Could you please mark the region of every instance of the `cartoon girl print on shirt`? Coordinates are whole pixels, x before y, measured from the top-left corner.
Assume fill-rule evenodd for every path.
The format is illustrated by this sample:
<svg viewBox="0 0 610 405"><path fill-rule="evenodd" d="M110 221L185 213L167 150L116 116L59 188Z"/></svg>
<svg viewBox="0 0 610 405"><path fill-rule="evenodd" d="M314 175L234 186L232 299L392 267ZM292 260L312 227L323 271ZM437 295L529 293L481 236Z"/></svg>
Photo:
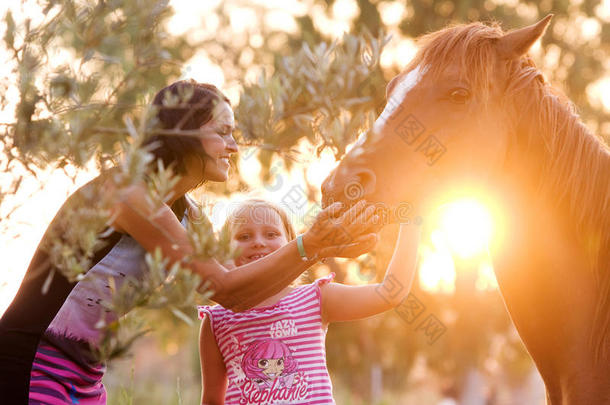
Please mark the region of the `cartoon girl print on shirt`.
<svg viewBox="0 0 610 405"><path fill-rule="evenodd" d="M242 359L241 366L246 377L254 381L260 390L274 387L291 388L297 371L298 363L293 357L289 347L283 341L276 339L261 339L253 343L249 346Z"/></svg>

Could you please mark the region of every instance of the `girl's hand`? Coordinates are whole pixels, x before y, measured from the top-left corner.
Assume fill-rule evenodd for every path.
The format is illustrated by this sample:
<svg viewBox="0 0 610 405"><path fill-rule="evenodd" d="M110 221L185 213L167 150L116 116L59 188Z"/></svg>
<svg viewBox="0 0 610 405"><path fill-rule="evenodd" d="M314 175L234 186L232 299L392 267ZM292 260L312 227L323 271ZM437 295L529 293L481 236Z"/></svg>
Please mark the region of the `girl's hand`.
<svg viewBox="0 0 610 405"><path fill-rule="evenodd" d="M375 214L375 207L362 200L340 215L342 204L338 202L331 205L318 214L312 226L303 236L304 247L309 257L317 256L318 258L331 257L338 257L355 258L373 249L378 239L377 234L371 230L379 228L380 217Z"/></svg>

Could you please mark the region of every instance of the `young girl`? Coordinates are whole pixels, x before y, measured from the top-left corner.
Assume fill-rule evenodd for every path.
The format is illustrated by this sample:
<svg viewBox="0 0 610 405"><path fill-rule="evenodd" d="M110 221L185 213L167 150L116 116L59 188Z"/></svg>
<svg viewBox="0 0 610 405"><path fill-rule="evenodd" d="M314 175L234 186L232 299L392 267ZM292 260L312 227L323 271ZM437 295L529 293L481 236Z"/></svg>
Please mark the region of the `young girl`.
<svg viewBox="0 0 610 405"><path fill-rule="evenodd" d="M396 247L383 282L379 284L351 286L331 282L334 274L318 279L312 284L288 287L248 311L236 313L217 305L199 307L200 318L204 319L201 327L200 346L203 386L202 405L231 404L333 404L332 387L326 365L325 342L327 327L330 322L353 320L368 317L393 308L407 295L414 275L419 227L401 225ZM241 266L262 258L295 238L295 232L284 211L275 205L262 200L248 200L240 205L227 219L223 231L229 232L232 246L237 249L236 266Z"/></svg>

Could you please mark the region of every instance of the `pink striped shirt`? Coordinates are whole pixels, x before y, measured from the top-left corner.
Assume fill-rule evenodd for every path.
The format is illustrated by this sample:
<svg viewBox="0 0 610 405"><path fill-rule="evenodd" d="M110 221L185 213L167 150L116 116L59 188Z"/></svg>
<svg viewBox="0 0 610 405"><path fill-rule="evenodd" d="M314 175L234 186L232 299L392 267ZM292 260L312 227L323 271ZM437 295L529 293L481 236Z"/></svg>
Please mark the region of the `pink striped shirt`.
<svg viewBox="0 0 610 405"><path fill-rule="evenodd" d="M327 326L322 324L321 313L320 286L331 281L334 273L311 284L297 287L274 305L250 309L239 313L235 313L218 305L198 307L200 319L207 314L210 318L210 323L227 370L228 385L225 397L225 404L232 405L327 404L335 404L332 395L332 386L326 365L325 341Z"/></svg>

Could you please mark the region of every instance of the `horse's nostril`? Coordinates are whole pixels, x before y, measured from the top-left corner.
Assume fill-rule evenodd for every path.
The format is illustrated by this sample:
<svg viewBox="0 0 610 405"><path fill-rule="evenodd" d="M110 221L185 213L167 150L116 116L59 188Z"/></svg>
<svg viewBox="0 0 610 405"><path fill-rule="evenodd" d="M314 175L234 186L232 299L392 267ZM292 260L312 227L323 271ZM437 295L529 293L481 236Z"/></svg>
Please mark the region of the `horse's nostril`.
<svg viewBox="0 0 610 405"><path fill-rule="evenodd" d="M376 177L374 171L364 168L349 168L345 167L340 170L333 171L323 182L321 186L322 196L322 207L324 208L336 201L340 201L349 205L356 202L375 191L376 183Z"/></svg>
<svg viewBox="0 0 610 405"><path fill-rule="evenodd" d="M359 176L360 181L365 188L369 189L369 191L373 191L376 184L376 178L375 174L372 170L368 169L363 169L357 173L358 178Z"/></svg>
<svg viewBox="0 0 610 405"><path fill-rule="evenodd" d="M374 192L376 184L376 177L373 171L368 169L358 169L351 177L352 180L345 183L343 193L348 200L359 200L363 198L368 194Z"/></svg>

